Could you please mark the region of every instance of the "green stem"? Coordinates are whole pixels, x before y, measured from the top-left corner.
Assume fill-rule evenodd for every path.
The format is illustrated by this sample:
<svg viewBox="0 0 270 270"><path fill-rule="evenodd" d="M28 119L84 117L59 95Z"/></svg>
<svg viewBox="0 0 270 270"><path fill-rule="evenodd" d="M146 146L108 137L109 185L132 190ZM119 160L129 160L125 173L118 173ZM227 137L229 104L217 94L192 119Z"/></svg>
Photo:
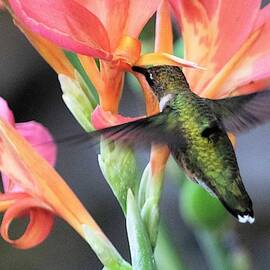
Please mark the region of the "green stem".
<svg viewBox="0 0 270 270"><path fill-rule="evenodd" d="M179 255L176 250L172 240L168 232L168 230L164 222L161 222L158 235L157 244L154 255L158 270L168 269L173 270L184 270L185 268L183 264Z"/></svg>
<svg viewBox="0 0 270 270"><path fill-rule="evenodd" d="M195 235L198 241L200 246L206 257L210 266L210 269L215 270L226 270L231 269L231 264L227 253L225 249L223 248L217 233L208 231L206 230L197 230L196 232L195 230Z"/></svg>

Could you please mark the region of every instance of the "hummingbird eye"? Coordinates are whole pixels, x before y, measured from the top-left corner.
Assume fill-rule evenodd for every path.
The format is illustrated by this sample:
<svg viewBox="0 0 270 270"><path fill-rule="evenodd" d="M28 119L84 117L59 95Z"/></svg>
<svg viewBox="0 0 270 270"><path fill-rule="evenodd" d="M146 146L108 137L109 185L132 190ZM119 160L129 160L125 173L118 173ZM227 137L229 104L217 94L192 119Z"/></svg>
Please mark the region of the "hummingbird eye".
<svg viewBox="0 0 270 270"><path fill-rule="evenodd" d="M154 78L152 73L148 71L145 75L145 77L148 83L151 87L154 86Z"/></svg>
<svg viewBox="0 0 270 270"><path fill-rule="evenodd" d="M148 83L151 87L154 86L154 78L153 74L149 69L138 66L133 66L132 69L134 71L140 73L144 75Z"/></svg>

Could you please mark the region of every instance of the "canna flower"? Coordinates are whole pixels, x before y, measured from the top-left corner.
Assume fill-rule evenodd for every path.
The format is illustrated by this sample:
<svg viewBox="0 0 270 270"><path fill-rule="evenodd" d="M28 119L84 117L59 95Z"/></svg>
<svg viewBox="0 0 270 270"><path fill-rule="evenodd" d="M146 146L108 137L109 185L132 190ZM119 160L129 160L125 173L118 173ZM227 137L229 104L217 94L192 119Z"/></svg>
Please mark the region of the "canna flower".
<svg viewBox="0 0 270 270"><path fill-rule="evenodd" d="M4 193L0 193L0 207L1 211L6 211L1 226L1 234L4 239L15 246L21 248L27 248L37 244L45 239L51 231L53 223L53 215L46 210L40 209L33 210L33 206L35 209L35 201L26 193L21 185L15 181L8 175L2 174L2 178ZM35 147L38 152L53 166L56 160L56 147L48 130L38 123L33 121L22 123L15 123L14 117L12 112L9 108L7 103L4 99L0 97L0 118L4 120L16 129L16 131ZM31 217L31 225L33 226L28 225L29 228L21 238L17 240L11 240L8 235L9 226L14 218L23 212ZM43 221L47 224L46 227L42 225ZM35 235L35 238L30 239L31 235ZM51 142L45 145L44 142ZM3 154L3 149L1 149L1 154ZM43 228L40 229L41 225Z"/></svg>
<svg viewBox="0 0 270 270"><path fill-rule="evenodd" d="M96 106L89 100L93 107L89 109L83 108L78 110L78 106L89 103L85 97L83 83L76 81L79 78L66 63L67 55L71 52L77 57L76 61L84 70L99 95L100 107L97 107L92 116L94 127L104 127L110 125L122 123L133 119L117 115L123 85L124 71L130 71L131 65L164 64L170 64L191 67L198 67L195 63L172 56L172 31L169 7L166 0L156 0L152 1L132 0L95 1L83 0L49 0L51 1L9 0L7 4L16 22L31 42L56 71L59 76L65 99L73 109L77 118L86 130L91 130L91 125L87 125L85 120ZM152 244L155 245L158 225L158 207L164 176L164 169L169 154L168 147L161 148L153 146L150 158L150 164L147 168L149 191L141 203L143 214L152 216L151 220L146 221ZM155 49L154 53L141 56L141 44L138 38L145 24L157 10L157 16ZM142 76L136 75L142 86L145 95L147 116L159 112L158 102L156 98ZM105 151L100 151L104 153L99 157L100 164L108 178L115 174L110 172L112 167L108 169L105 160L110 155ZM65 67L66 73L62 76L59 66ZM62 64L56 66L54 62L54 54L58 64ZM123 152L123 157L132 155ZM45 43L49 43L49 53ZM125 203L122 203L123 209L125 209ZM124 192L128 190L127 185ZM65 61L60 61L64 57Z"/></svg>
<svg viewBox="0 0 270 270"><path fill-rule="evenodd" d="M207 1L199 0L190 1L188 0L170 0L172 7L181 28L184 45L184 58L195 62L204 67L206 71L200 71L189 69L184 69L184 72L193 91L203 96L215 98L219 98L230 95L234 95L245 94L260 90L270 85L270 70L268 66L270 59L270 48L266 45L270 36L270 4L261 9L261 0L242 0L236 1L214 0Z"/></svg>
<svg viewBox="0 0 270 270"><path fill-rule="evenodd" d="M57 173L51 165L55 164L56 148L52 142L52 138L46 129L36 122L31 122L15 124L13 115L6 102L1 97L0 102L0 168L3 178L4 193L0 193L0 208L1 212L5 211L1 226L1 234L3 238L17 248L25 249L33 247L44 241L52 229L55 214L68 222L81 236L85 238L84 227L91 228L93 235L104 242L113 250L112 246L109 241L76 196L61 177ZM13 220L23 215L29 216L29 223L24 233L19 239L13 240L9 238L9 226Z"/></svg>
<svg viewBox="0 0 270 270"><path fill-rule="evenodd" d="M161 1L157 0L150 1L134 0L93 1L85 0L69 0L31 1L9 0L10 9L13 15L22 27L35 36L39 35L61 48L78 54L79 59L88 76L98 92L102 109L113 113L117 113L123 84L123 71L130 70L130 66L136 64L154 63L159 63L166 60L170 63L185 65L189 66L194 64L177 58L167 54L155 53L140 57L141 45L138 39L140 33L147 22L157 9ZM97 65L95 59L99 59L100 65L100 70Z"/></svg>

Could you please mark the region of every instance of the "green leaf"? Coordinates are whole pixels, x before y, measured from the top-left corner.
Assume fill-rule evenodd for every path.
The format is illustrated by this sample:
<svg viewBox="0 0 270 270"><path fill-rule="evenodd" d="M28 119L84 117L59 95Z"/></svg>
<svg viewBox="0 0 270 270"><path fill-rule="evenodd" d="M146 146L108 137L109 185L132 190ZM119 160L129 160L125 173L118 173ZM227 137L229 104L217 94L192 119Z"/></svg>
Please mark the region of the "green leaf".
<svg viewBox="0 0 270 270"><path fill-rule="evenodd" d="M145 204L147 189L148 180L151 168L149 163L144 170L140 183L138 195L138 204L140 208L143 208L144 203Z"/></svg>
<svg viewBox="0 0 270 270"><path fill-rule="evenodd" d="M126 212L126 202L128 189L131 189L135 194L137 193L138 179L138 172L137 167L136 160L133 149L128 147L124 147L119 143L106 140L101 140L100 149L100 154L98 157L99 164L103 174L106 180L109 184L114 194L118 200L125 214Z"/></svg>
<svg viewBox="0 0 270 270"><path fill-rule="evenodd" d="M126 219L128 236L131 254L132 264L132 270L154 270L156 269L152 250L150 240L148 236L147 232L142 219L140 215L140 212L131 190L129 190L127 197L127 215Z"/></svg>
<svg viewBox="0 0 270 270"><path fill-rule="evenodd" d="M213 231L204 230L198 229L200 230L195 230L195 235L203 252L207 259L209 266L210 264L210 269L215 270L222 270L233 269L231 263L228 252L224 246L220 238L221 238L222 235L218 233Z"/></svg>
<svg viewBox="0 0 270 270"><path fill-rule="evenodd" d="M77 54L67 51L64 50L64 52L66 56L72 65L79 73L83 79L87 87L87 91L86 93L92 105L92 107L97 107L95 106L99 103L99 99L95 88L84 69L77 55Z"/></svg>
<svg viewBox="0 0 270 270"><path fill-rule="evenodd" d="M166 269L173 270L183 270L184 268L183 264L180 259L178 252L175 247L167 229L163 222L160 223L158 237L154 255L158 270L162 270Z"/></svg>
<svg viewBox="0 0 270 270"><path fill-rule="evenodd" d="M156 175L152 175L150 164L148 164L143 173L139 188L138 202L141 209L141 215L147 229L152 246L155 247L158 233L159 221L159 212L160 212L159 208L161 192L163 188L164 177L164 173L163 171Z"/></svg>
<svg viewBox="0 0 270 270"><path fill-rule="evenodd" d="M94 129L91 123L91 116L93 109L93 108L89 100L78 81L74 80L73 80L67 76L60 73L59 78L59 82L60 82L63 93L63 99L65 103L69 109L76 119L84 129L85 131L89 132L93 130L95 130Z"/></svg>
<svg viewBox="0 0 270 270"><path fill-rule="evenodd" d="M159 222L159 198L157 197L151 197L146 200L146 201L142 209L141 210L141 215L144 222L146 226L152 246L155 247L158 234Z"/></svg>
<svg viewBox="0 0 270 270"><path fill-rule="evenodd" d="M132 270L130 264L125 261L118 252L108 239L104 237L104 235L100 232L94 229L93 229L87 225L83 224L82 226L85 237L85 238L98 257L105 267L105 269L112 270Z"/></svg>

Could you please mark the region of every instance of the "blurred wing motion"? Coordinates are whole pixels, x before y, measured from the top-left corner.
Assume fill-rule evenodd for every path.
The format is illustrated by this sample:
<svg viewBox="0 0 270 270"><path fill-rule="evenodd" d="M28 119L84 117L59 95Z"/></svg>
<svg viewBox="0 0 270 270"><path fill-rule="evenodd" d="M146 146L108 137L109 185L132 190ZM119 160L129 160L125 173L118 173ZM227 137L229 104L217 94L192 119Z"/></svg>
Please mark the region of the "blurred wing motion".
<svg viewBox="0 0 270 270"><path fill-rule="evenodd" d="M167 121L169 113L164 111L163 112L152 116L123 124L102 129L89 133L88 139L92 140L95 139L99 139L100 135L102 135L107 139L111 140L115 140L125 145L148 146L153 142L159 144L163 144L174 145L181 150L185 147L185 140L181 133L181 130L174 132L177 127L176 122L170 126L170 129L168 129Z"/></svg>
<svg viewBox="0 0 270 270"><path fill-rule="evenodd" d="M261 92L255 93L247 95L231 97L218 100L209 100L210 105L216 114L218 118L222 121L225 129L229 132L237 133L246 131L259 125L265 123L270 120L270 91L265 91Z"/></svg>

